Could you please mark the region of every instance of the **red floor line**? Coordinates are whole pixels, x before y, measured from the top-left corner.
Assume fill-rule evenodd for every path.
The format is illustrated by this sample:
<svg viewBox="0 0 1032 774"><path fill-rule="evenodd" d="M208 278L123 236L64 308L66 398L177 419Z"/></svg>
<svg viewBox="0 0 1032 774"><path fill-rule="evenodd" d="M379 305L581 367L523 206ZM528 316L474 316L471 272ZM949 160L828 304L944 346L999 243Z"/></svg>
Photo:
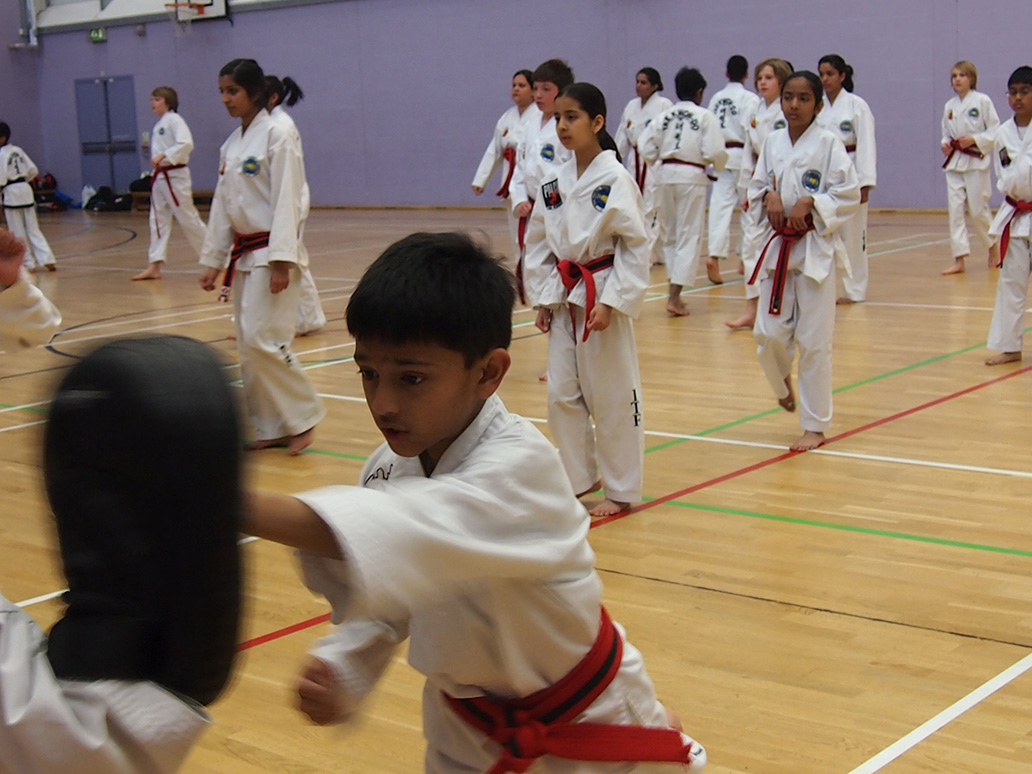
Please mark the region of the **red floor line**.
<svg viewBox="0 0 1032 774"><path fill-rule="evenodd" d="M805 452L794 452L790 451L749 466L667 495L611 516L596 519L589 525L592 529L709 487L754 471ZM1032 370L1032 365L1020 369L990 380L938 398L928 402L849 430L827 439L825 446L887 423L935 406L1014 377Z"/></svg>
<svg viewBox="0 0 1032 774"><path fill-rule="evenodd" d="M591 530L601 526L695 492L758 470L803 453L790 451L669 494L614 515L594 520L590 526ZM827 445L890 422L1009 379L1032 370L1031 365L987 381L964 389L844 432L828 439L824 444ZM239 652L323 623L329 620L329 614L325 614L249 640L237 646Z"/></svg>

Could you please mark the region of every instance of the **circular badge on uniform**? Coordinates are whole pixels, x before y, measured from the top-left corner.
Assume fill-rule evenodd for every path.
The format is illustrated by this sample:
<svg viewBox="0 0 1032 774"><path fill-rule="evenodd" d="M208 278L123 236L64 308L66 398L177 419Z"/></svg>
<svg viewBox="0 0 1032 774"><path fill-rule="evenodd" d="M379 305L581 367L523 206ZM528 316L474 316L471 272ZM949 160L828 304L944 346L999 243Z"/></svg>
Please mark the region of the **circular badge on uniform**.
<svg viewBox="0 0 1032 774"><path fill-rule="evenodd" d="M803 174L801 180L804 189L812 193L818 192L821 181L821 175L819 171L814 169L810 169Z"/></svg>
<svg viewBox="0 0 1032 774"><path fill-rule="evenodd" d="M968 111L968 115L972 118L978 118L980 115L979 111L977 107L973 107Z"/></svg>
<svg viewBox="0 0 1032 774"><path fill-rule="evenodd" d="M555 149L553 145L549 144L543 146L541 150L541 157L547 161L553 161L555 157Z"/></svg>
<svg viewBox="0 0 1032 774"><path fill-rule="evenodd" d="M854 129L852 122L848 120L845 120L840 123L840 131L843 133L852 133Z"/></svg>
<svg viewBox="0 0 1032 774"><path fill-rule="evenodd" d="M257 175L261 169L259 161L254 157L249 157L243 162L242 169L243 173L252 176Z"/></svg>
<svg viewBox="0 0 1032 774"><path fill-rule="evenodd" d="M159 135L164 135L165 133L165 128L163 127L161 127L158 132Z"/></svg>
<svg viewBox="0 0 1032 774"><path fill-rule="evenodd" d="M605 209L611 189L610 185L601 185L594 189L591 196L591 202L595 209L601 212Z"/></svg>
<svg viewBox="0 0 1032 774"><path fill-rule="evenodd" d="M787 124L784 119L779 119L774 123L773 128L775 130L782 129L786 128Z"/></svg>

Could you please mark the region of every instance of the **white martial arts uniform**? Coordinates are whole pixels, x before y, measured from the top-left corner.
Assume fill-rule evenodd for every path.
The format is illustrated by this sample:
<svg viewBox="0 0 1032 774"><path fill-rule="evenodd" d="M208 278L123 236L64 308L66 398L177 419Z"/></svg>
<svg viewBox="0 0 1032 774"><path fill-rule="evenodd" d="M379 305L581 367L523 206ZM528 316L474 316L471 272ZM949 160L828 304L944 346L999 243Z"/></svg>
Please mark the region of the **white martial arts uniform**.
<svg viewBox="0 0 1032 774"><path fill-rule="evenodd" d="M39 175L38 169L29 156L18 146L7 144L0 148L0 194L8 229L17 237L26 243L25 264L29 269L46 266L55 267L55 257L38 224L35 206L35 195L30 183Z"/></svg>
<svg viewBox="0 0 1032 774"><path fill-rule="evenodd" d="M61 322L61 315L57 309L32 282L27 272L23 268L17 281L9 287L0 289L0 348L9 351L48 343Z"/></svg>
<svg viewBox="0 0 1032 774"><path fill-rule="evenodd" d="M746 193L738 187L740 169L748 163L743 160L743 150L747 139L748 117L754 114L761 100L757 95L749 91L739 82L731 82L712 97L708 109L719 121L728 155L725 168L717 173L710 195L708 226L708 251L710 256L716 258L727 258L730 250L730 231L733 212Z"/></svg>
<svg viewBox="0 0 1032 774"><path fill-rule="evenodd" d="M298 308L297 333L303 335L318 330L326 325L326 319L315 282L311 272L309 257L303 241L303 232L310 210L310 189L306 178L302 190L302 209L298 240L298 250L305 253L304 261L299 261L300 272L301 294ZM303 147L296 124L281 104L276 106L270 113L270 117L281 125L295 140L302 155L302 165L304 164Z"/></svg>
<svg viewBox="0 0 1032 774"><path fill-rule="evenodd" d="M545 177L551 174L573 156L572 152L564 147L557 137L555 116L549 117L542 125L540 109L538 111L538 120L527 123L524 127L524 132L517 149L517 165L510 186L511 207L514 212L521 203L534 200Z"/></svg>
<svg viewBox="0 0 1032 774"><path fill-rule="evenodd" d="M765 229L763 240L765 245L775 233L767 218L764 196L771 190L780 194L786 218L799 198L813 196L813 229L791 248L781 314L776 316L769 312L780 240L775 238L766 252L757 280L761 287L754 333L760 365L779 400L788 396L785 380L790 375L797 343L799 348L799 386L800 424L804 430L823 433L830 427L832 415L831 352L835 313L835 261L849 270L845 247L838 231L856 212L860 194L856 171L841 142L814 121L793 146L787 129L773 131L763 145L749 190L749 204L762 216Z"/></svg>
<svg viewBox="0 0 1032 774"><path fill-rule="evenodd" d="M876 151L874 119L869 107L863 99L843 89L838 95L833 105L825 96L824 106L818 117L821 126L830 131L842 140L854 165L861 188L874 188L876 184ZM844 224L840 234L845 244L849 259L850 272L842 276L844 296L855 302L865 301L868 283L868 261L866 239L868 204L864 202L849 223Z"/></svg>
<svg viewBox="0 0 1032 774"><path fill-rule="evenodd" d="M713 114L692 102L681 101L653 119L638 140L642 155L654 168L662 229L663 251L670 284L691 287L695 283L705 224L706 191L709 181L704 166L712 164L715 171L721 172L728 158L719 122Z"/></svg>
<svg viewBox="0 0 1032 774"><path fill-rule="evenodd" d="M759 100L751 114L747 115L745 120L746 136L739 173L738 188L743 200L747 197L749 187L760 151L767 137L773 130L786 128L787 124L782 111L780 97L776 99L768 105L763 98ZM751 276L763 247L762 239L765 223L761 218L761 213L750 208L741 215L742 241L742 260L745 279ZM749 284L747 281L744 285L746 299L759 298L759 283Z"/></svg>
<svg viewBox="0 0 1032 774"><path fill-rule="evenodd" d="M154 170L149 213L150 241L148 259L149 263L163 262L166 258L173 216L184 229L187 240L193 250L200 255L205 235L205 224L198 213L193 200L191 175L187 165L194 145L191 133L184 119L175 111L169 110L156 122L151 135L152 160L164 153L163 169Z"/></svg>
<svg viewBox="0 0 1032 774"><path fill-rule="evenodd" d="M994 310L987 343L989 349L1004 352L1021 352L1024 313L1026 308L1032 256L1032 214L1025 212L1019 213L1011 220L1017 208L1005 200L1001 205L988 233L993 240L999 239L1009 221L1009 245L1000 271ZM1032 202L1032 134L1027 127L1019 128L1012 118L999 126L995 134L993 157L999 190L1014 201Z"/></svg>
<svg viewBox="0 0 1032 774"><path fill-rule="evenodd" d="M590 519L563 474L554 448L529 421L508 412L498 396L491 396L466 430L450 445L428 478L418 458L399 457L385 443L362 468L361 487L329 487L298 496L332 528L345 559L337 561L300 552L305 583L333 604L332 620L342 625L318 643L312 653L332 664L345 691L344 710L351 714L381 676L400 642L409 637L409 663L426 677L423 712L427 774L483 774L499 759L500 747L464 721L443 701L442 690L459 699L486 695L503 699L523 697L552 686L581 660L596 639L603 590L586 537ZM612 682L576 721L665 727L665 716L637 649L625 642L620 668ZM671 764L579 763L546 756L538 759L530 770L538 774L605 774L679 771ZM698 745L692 772L703 770L706 754Z"/></svg>
<svg viewBox="0 0 1032 774"><path fill-rule="evenodd" d="M993 220L989 202L991 194L990 157L993 147L993 138L1000 121L990 96L971 89L962 100L956 95L946 103L943 114L941 143L945 144L966 135L975 139L976 147L985 157L980 158L955 150L946 165L946 177L952 254L954 258L970 255L970 245L965 219L965 206L971 217L977 239L987 249L991 243L987 232Z"/></svg>
<svg viewBox="0 0 1032 774"><path fill-rule="evenodd" d="M602 151L578 179L576 157L545 179L532 214L532 233L543 235L538 241L528 241L525 268L526 285L534 306L550 308L553 312L549 341L548 384L549 424L574 491L587 492L601 476L607 498L615 502L635 502L641 500L644 441L641 386L633 326L643 304L649 276L649 261L641 195L631 175L621 166L613 151ZM568 293L561 281L556 262L566 259L582 265L606 255L614 255L613 265L593 273L597 303L612 307L610 326L583 339L587 305L586 286L582 278Z"/></svg>
<svg viewBox="0 0 1032 774"><path fill-rule="evenodd" d="M507 212L507 216L515 257L519 258L518 220L511 205L510 189L516 168L515 157L512 166L505 156L506 149L512 149L513 154L517 153L520 141L524 135L525 127L534 125L540 126L541 112L533 102L521 114L517 106L513 106L503 113L496 124L492 138L483 155L472 182L472 186L482 189L486 188L496 169L501 166L501 185L499 189Z"/></svg>
<svg viewBox="0 0 1032 774"><path fill-rule="evenodd" d="M142 772L162 774L178 771L194 742L212 721L202 706L177 697L154 683L105 680L86 682L57 679L46 656L46 637L31 617L0 594L0 771L15 774L138 774Z"/></svg>
<svg viewBox="0 0 1032 774"><path fill-rule="evenodd" d="M268 440L299 434L315 426L326 413L290 346L295 330L300 292L300 270L308 256L299 248L305 178L301 152L295 140L263 109L255 116L246 132L237 127L220 149L220 175L213 200L200 261L204 266L221 269L227 265L235 234L269 233L269 246L245 253L237 262L232 291L243 386L249 415L255 426L257 440ZM270 293L271 262L291 263L288 288L276 294Z"/></svg>

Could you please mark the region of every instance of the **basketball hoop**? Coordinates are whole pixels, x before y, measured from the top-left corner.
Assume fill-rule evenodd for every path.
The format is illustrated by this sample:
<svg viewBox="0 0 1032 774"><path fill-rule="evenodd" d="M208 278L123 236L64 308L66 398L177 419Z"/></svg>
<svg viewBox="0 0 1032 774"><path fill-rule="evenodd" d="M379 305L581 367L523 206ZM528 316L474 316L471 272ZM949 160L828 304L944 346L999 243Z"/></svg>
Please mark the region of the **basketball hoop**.
<svg viewBox="0 0 1032 774"><path fill-rule="evenodd" d="M173 24L174 34L178 36L190 33L191 29L190 23L193 19L204 16L207 3L203 2L166 2L165 7Z"/></svg>

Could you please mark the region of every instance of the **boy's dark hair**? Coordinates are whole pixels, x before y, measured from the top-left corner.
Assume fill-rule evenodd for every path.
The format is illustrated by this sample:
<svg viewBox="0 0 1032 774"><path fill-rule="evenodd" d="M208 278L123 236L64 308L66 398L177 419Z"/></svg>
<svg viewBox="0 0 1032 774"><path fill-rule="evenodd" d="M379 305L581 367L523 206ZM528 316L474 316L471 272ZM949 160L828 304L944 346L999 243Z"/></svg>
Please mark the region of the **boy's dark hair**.
<svg viewBox="0 0 1032 774"><path fill-rule="evenodd" d="M1011 74L1008 80L1008 88L1016 84L1027 85L1032 85L1032 67L1028 66L1020 66Z"/></svg>
<svg viewBox="0 0 1032 774"><path fill-rule="evenodd" d="M740 82L747 77L749 68L747 59L741 55L732 55L727 62L726 69L727 76L731 81Z"/></svg>
<svg viewBox="0 0 1032 774"><path fill-rule="evenodd" d="M152 92L152 96L162 98L165 102L169 110L174 112L178 112L178 95L174 88L167 86L158 86Z"/></svg>
<svg viewBox="0 0 1032 774"><path fill-rule="evenodd" d="M699 70L695 68L686 67L682 67L677 73L675 77L675 88L679 100L684 101L690 101L697 97L699 92L704 90L707 86L707 82Z"/></svg>
<svg viewBox="0 0 1032 774"><path fill-rule="evenodd" d="M514 275L504 267L501 259L492 255L468 235L461 233L415 233L389 246L368 268L353 293L346 311L346 325L354 339L374 339L396 344L415 342L435 343L463 354L468 367L495 348L509 348L512 332L512 312L516 296Z"/></svg>
<svg viewBox="0 0 1032 774"><path fill-rule="evenodd" d="M558 59L550 59L538 66L533 73L533 82L550 82L556 85L559 91L572 84L575 80L573 71L565 61Z"/></svg>
<svg viewBox="0 0 1032 774"><path fill-rule="evenodd" d="M802 70L791 73L784 81L781 85L782 92L791 80L800 79L805 81L813 94L815 105L820 105L823 101L823 86L820 77L811 71Z"/></svg>
<svg viewBox="0 0 1032 774"><path fill-rule="evenodd" d="M5 140L9 140L11 135L11 131L9 125L4 122L0 122L0 138Z"/></svg>

